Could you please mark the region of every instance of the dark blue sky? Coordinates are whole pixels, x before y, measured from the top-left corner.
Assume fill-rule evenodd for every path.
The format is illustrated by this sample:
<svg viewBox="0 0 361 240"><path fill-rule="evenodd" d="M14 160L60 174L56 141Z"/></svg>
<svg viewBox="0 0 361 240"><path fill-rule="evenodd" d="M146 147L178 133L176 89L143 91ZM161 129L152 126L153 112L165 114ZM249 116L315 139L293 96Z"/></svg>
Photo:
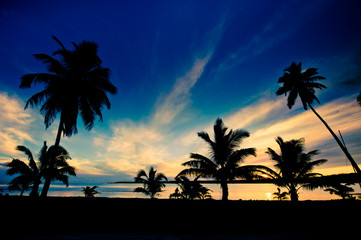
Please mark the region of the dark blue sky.
<svg viewBox="0 0 361 240"><path fill-rule="evenodd" d="M329 88L317 94L322 104L331 104L341 98L343 103L351 100L361 89L361 32L360 1L337 1L242 1L238 0L214 1L209 0L187 1L21 1L6 0L0 2L0 92L6 101L14 100L21 105L42 86L25 90L18 88L22 74L46 71L45 67L33 58L34 53L53 53L59 46L50 36L56 35L67 48L72 48L71 41L78 43L83 40L95 41L99 46L99 54L105 67L111 68L112 74L111 80L118 88L118 94L110 97L112 107L111 111L104 110L104 123L98 123L90 134L81 129L78 136L63 142L78 160L77 165L85 174L98 170L98 174L113 174L117 171L133 172L138 168L152 163L139 161L138 144L145 151L151 148L161 150L159 166L170 168L168 161L175 164L185 153L177 153L174 146L165 145L172 138L182 137L205 126L211 126L217 117L230 118L248 107L279 100L274 93L278 87L277 80L292 61L302 62L305 68L314 67L319 68L319 73L327 78L324 83ZM26 140L10 130L16 127L8 123L2 126L3 139L12 139L14 144L0 150L4 160L15 153L9 150L16 142L34 147L34 151L39 150L43 139L53 142L52 131L57 127L55 122L53 128L46 131L41 122L41 118L35 109L28 112L33 120L21 130L32 137ZM286 109L276 117L266 116L261 125L230 126L231 128L248 127L255 131L303 111L296 109L290 112ZM123 153L113 153L109 146L119 138L130 143L131 149L119 147ZM142 142L133 134L145 129L150 131L152 143ZM36 122L37 132L32 132L28 128ZM118 163L109 163L111 157L120 159ZM132 137L127 135L125 129L133 129ZM93 145L93 153L83 150ZM124 154L128 150L135 151L128 155ZM268 143L273 144L274 134ZM187 155L191 149L184 147ZM149 159L156 158L149 153ZM361 153L358 147L356 154ZM162 113L165 117L160 119Z"/></svg>

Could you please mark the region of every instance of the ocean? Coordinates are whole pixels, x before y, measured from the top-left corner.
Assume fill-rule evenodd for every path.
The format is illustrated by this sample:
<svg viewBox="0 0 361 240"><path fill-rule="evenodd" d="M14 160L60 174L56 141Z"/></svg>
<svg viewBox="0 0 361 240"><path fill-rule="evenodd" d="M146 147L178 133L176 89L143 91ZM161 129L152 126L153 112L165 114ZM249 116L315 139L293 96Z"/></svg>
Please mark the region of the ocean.
<svg viewBox="0 0 361 240"><path fill-rule="evenodd" d="M148 197L141 193L134 193L133 190L138 187L142 186L142 184L130 183L122 183L118 184L114 183L106 183L96 184L82 183L70 184L67 188L63 183L55 182L51 184L48 194L48 196L79 197L83 197L82 187L89 186L99 186L96 190L100 192L96 197L123 198L146 198ZM229 184L229 200L273 200L273 193L277 191L277 187L272 184ZM331 195L321 189L310 191L301 189L299 192L299 200L324 200L339 199L339 196ZM221 199L222 192L219 184L202 184L206 187L212 190L211 194L213 199ZM177 185L173 183L167 183L163 191L159 194L158 198L169 198L169 195L174 192ZM0 184L0 189L2 189L2 194L16 195L20 195L20 191L7 191L7 184ZM360 193L361 191L359 185L355 185L351 186L355 189L355 193ZM23 194L25 196L29 195L30 191L28 191ZM281 191L287 191L284 187ZM41 185L39 190L41 192Z"/></svg>

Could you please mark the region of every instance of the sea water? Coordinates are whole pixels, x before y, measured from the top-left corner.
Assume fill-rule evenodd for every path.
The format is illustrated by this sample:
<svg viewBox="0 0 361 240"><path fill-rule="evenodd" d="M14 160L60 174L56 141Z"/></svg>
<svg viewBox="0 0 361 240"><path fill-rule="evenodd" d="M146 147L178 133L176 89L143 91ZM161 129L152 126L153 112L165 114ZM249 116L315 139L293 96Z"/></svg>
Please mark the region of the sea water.
<svg viewBox="0 0 361 240"><path fill-rule="evenodd" d="M132 192L134 189L142 186L142 184L132 183L122 183L118 184L114 183L91 184L87 183L81 183L71 184L67 187L61 183L55 182L50 185L48 196L71 197L80 197L84 196L83 187L90 186L97 186L96 190L101 193L96 195L96 197L137 198L148 198L144 194ZM228 184L229 190L229 200L273 200L273 193L277 191L277 187L272 184ZM339 199L339 197L328 193L321 189L310 191L301 189L299 192L299 200L324 200ZM219 184L202 184L211 190L212 199L221 199L222 195L222 191ZM160 194L156 197L166 199L172 194L178 185L173 183L167 183L166 186ZM7 184L0 184L0 189L3 189L2 194L16 195L20 195L20 191L7 191ZM359 184L352 185L356 193L360 193L361 191ZM30 191L28 191L23 194L25 196L29 195ZM281 188L281 191L286 191L286 188ZM41 185L38 191L41 192Z"/></svg>

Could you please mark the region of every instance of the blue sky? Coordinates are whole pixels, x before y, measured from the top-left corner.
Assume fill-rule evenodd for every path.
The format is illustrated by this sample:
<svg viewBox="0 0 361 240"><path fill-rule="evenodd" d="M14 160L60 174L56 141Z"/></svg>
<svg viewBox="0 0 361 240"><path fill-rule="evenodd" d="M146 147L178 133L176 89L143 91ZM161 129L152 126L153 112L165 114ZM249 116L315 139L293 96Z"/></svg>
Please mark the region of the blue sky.
<svg viewBox="0 0 361 240"><path fill-rule="evenodd" d="M293 61L302 62L304 68L317 67L321 76L327 77L323 83L329 88L317 93L321 103L316 108L334 130L341 129L350 150L357 162L361 164L361 109L354 100L361 89L361 18L359 14L360 5L359 1L221 1L191 1L1 1L0 6L0 131L0 163L8 162L12 157L26 159L14 149L16 145L26 145L35 153L39 151L45 139L51 144L55 141L57 121L46 131L38 108L23 110L23 106L29 97L40 90L41 86L26 90L18 88L21 76L28 73L45 72L46 68L32 57L34 53L51 53L59 47L50 36L55 35L70 49L72 41L76 43L85 40L95 41L99 46L99 55L103 61L103 66L111 68L111 80L118 89L118 94L109 97L112 104L111 110L103 110L104 121L97 123L91 132L86 132L79 120L79 134L70 138L64 138L61 143L71 154L71 164L77 167L78 176L74 181L99 181L130 180L138 170L154 165L168 176L173 177L183 168L179 165L187 160L190 152L207 153L207 146L195 135L199 131L211 131L215 120L220 116L227 126L234 129L245 128L252 136L243 143L243 147L256 147L258 156L247 158L245 164L261 164L273 166L265 152L267 147L277 148L274 138L278 136L288 139L305 137L307 150L320 149L322 153L318 158L326 158L330 161L319 169L324 173L352 172L351 167L330 135L312 112L303 110L299 103L290 111L286 106L286 97L274 95L278 87L277 80ZM7 182L3 167L0 172L0 182Z"/></svg>

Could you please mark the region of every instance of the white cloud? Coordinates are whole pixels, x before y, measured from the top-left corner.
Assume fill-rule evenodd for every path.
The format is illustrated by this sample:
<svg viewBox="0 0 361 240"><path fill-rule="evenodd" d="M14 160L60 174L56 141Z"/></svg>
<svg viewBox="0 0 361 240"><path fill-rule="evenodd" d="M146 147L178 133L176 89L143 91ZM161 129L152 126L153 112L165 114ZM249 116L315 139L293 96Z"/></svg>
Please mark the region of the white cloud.
<svg viewBox="0 0 361 240"><path fill-rule="evenodd" d="M11 97L6 93L0 93L0 152L7 155L12 155L18 153L15 149L16 146L22 144L25 140L31 142L35 143L36 142L33 137L29 133L30 129L33 122L36 118L35 114L31 111L24 111L24 103L20 100L15 97Z"/></svg>

